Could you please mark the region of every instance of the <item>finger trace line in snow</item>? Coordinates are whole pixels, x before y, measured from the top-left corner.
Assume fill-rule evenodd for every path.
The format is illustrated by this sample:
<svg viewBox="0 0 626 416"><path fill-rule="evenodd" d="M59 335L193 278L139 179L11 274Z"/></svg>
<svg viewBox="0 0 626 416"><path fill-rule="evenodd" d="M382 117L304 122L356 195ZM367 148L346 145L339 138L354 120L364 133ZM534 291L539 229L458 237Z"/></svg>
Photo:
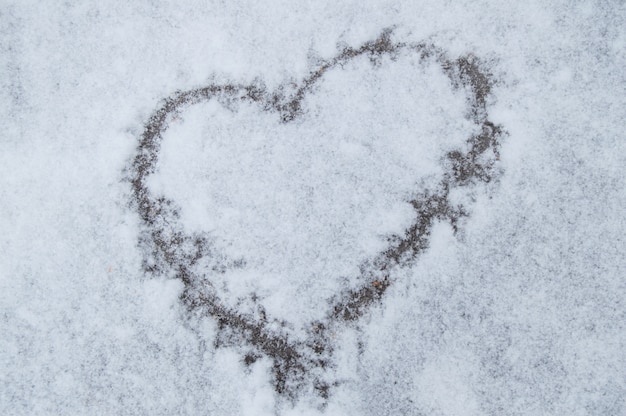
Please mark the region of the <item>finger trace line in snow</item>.
<svg viewBox="0 0 626 416"><path fill-rule="evenodd" d="M451 60L443 49L428 43L392 43L390 30L384 30L380 37L357 48L346 48L337 56L324 62L294 89L283 87L274 92L268 92L262 83L212 85L172 94L152 115L144 127L130 172L133 200L144 226L139 242L145 251L144 268L147 273L155 275L174 274L185 286L180 300L191 310L213 317L220 328L219 345L239 345L253 350L243 358L247 365L264 355L273 361L275 391L294 400L303 388L314 388L323 399L328 399L333 382L325 380L325 369L332 364L332 335L340 325L356 320L365 314L369 307L379 301L393 282L391 268L408 266L426 249L433 224L439 220L448 221L456 232L460 218L469 215L463 206L454 206L449 197L450 191L456 188L489 182L496 173L495 165L501 140L505 133L502 127L490 122L486 103L494 81L472 54ZM188 235L178 223L180 215L174 201L153 195L147 184L147 178L155 172L163 136L170 120L191 106L212 100L226 104L234 102L249 102L258 104L261 111L278 113L283 124L303 116L302 101L324 74L360 56L368 56L374 64L383 56L393 57L401 50L416 55L422 61L429 60L437 64L450 80L452 88L468 90L468 112L466 117L478 126L481 131L467 139L468 151L449 151L444 160L446 172L441 182L410 201L415 211L414 223L402 235L390 238L388 248L360 267L362 287L339 294L329 300L330 308L324 319L310 323L310 335L306 341L294 341L283 324L281 330L271 329L267 319L253 317L223 304L217 290L207 278L196 275L192 268L201 258L214 258L213 272L218 273L237 266L239 262L225 258L216 251L207 235L200 234Z"/></svg>

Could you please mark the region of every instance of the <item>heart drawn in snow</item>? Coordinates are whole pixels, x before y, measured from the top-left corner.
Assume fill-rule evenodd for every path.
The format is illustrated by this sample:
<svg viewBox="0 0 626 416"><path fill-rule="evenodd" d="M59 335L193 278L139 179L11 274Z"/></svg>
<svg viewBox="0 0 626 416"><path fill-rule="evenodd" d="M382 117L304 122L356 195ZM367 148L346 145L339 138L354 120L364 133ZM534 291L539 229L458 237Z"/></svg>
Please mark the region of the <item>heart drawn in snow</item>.
<svg viewBox="0 0 626 416"><path fill-rule="evenodd" d="M237 346L246 365L263 356L273 361L273 381L276 392L294 399L302 390L314 390L326 400L334 383L329 375L333 366L333 334L363 316L373 304L379 303L401 267L409 267L427 247L434 222L448 222L455 232L468 209L452 201L451 193L489 182L494 176L500 141L505 132L489 120L487 103L493 80L473 55L452 58L434 44L393 42L389 31L357 48L344 48L336 57L322 62L300 83L287 83L271 92L260 81L250 85L214 84L170 95L151 116L143 131L130 172L134 204L144 224L140 242L145 253L144 268L148 274L178 278L185 286L180 299L186 307L216 320L219 328L217 346Z"/></svg>

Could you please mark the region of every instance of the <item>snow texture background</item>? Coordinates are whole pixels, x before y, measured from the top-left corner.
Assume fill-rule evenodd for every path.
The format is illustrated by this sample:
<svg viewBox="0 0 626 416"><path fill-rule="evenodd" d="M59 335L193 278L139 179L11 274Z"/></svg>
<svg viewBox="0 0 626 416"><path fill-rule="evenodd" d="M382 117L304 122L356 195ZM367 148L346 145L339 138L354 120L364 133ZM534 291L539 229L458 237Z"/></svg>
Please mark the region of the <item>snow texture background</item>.
<svg viewBox="0 0 626 416"><path fill-rule="evenodd" d="M626 8L622 2L565 1L541 2L310 2L288 1L187 2L149 1L57 2L3 1L0 10L0 255L0 411L4 414L123 414L554 415L622 415L626 413L626 267L624 235L626 231L626 143L623 130L626 106ZM434 227L429 250L394 284L368 316L337 334L337 376L341 381L324 407L306 395L293 402L276 395L270 381L271 363L264 358L246 367L235 348L213 348L217 327L211 319L189 315L178 300L182 285L173 279L151 279L142 272L138 214L130 207L130 190L124 176L146 120L162 98L177 90L207 84L207 80L248 83L260 78L271 89L290 79L303 79L319 60L333 57L341 45L359 46L389 27L395 27L393 39L436 42L455 57L471 53L485 61L498 82L492 93L491 118L509 131L501 150L499 182L459 197L471 199L471 214L457 235L445 223ZM323 137L327 141L272 149L294 164L282 178L269 164L251 165L253 148L227 139L278 128L253 111L236 113L256 125L252 133L219 106L204 109L214 118L208 123L196 106L167 135L190 137L183 147L165 139L161 169L153 183L186 206L185 226L219 230L234 252L249 256L269 271L307 270L313 258L331 259L314 267L324 277L307 288L309 294L289 304L284 298L302 292L298 280L283 282L240 276L232 291L266 290L269 311L298 321L319 313L318 302L342 284L329 277L359 256L376 251L379 235L401 230L407 219L398 195L408 191L399 167L405 163L414 175L438 175L437 154L465 139L462 96L439 84L442 74L427 73L425 85L409 66L388 66L393 75L350 84L338 74L308 98L316 116L279 131L284 144L300 134ZM276 202L257 191L264 185L283 190L286 201L307 184L325 190L304 225L289 203L279 218L263 215L277 212ZM387 143L369 167L357 139L363 134L402 137L401 126L425 130L419 150L409 155L413 143ZM323 168L329 148L365 186L358 201ZM365 115L373 93L389 111L374 124ZM216 154L219 141L203 142L201 137L216 126L220 124L225 157ZM266 245L270 238L290 255L273 257ZM211 174L229 179L209 182L203 161L212 156ZM352 235L333 236L340 219ZM357 63L345 70L366 73L370 65ZM241 240L248 228L256 244ZM251 206L246 196L256 190L258 197ZM314 218L327 220L318 228L310 226ZM337 137L346 142L333 150Z"/></svg>

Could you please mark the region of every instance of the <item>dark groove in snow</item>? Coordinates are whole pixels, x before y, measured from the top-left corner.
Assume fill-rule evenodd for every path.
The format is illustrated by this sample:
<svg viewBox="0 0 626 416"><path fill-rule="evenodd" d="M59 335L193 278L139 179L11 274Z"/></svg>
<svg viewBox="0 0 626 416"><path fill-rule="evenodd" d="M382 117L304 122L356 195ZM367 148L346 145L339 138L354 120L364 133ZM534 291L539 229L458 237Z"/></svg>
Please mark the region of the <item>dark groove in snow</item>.
<svg viewBox="0 0 626 416"><path fill-rule="evenodd" d="M220 327L219 345L239 345L251 350L243 359L248 365L263 355L273 360L275 391L294 400L303 389L313 389L324 399L328 398L334 383L324 380L325 369L332 364L332 332L364 315L368 309L382 298L393 280L389 273L392 268L409 266L428 247L431 228L436 220L448 221L456 231L460 218L469 214L462 207L453 205L449 199L450 190L482 182L487 184L494 176L500 141L505 131L489 120L486 102L493 84L491 76L471 54L452 60L440 47L426 43L392 43L390 30L385 30L379 38L355 49L347 48L334 58L324 62L293 90L284 87L269 93L262 84L243 85L225 84L175 92L151 115L144 128L130 172L134 204L144 225L140 243L145 251L144 267L146 272L156 275L173 273L185 285L181 300L189 310L198 311L215 319ZM178 224L178 211L171 200L153 196L146 184L147 177L155 172L161 142L169 120L191 106L214 99L223 102L247 101L257 103L262 111L279 113L282 123L288 123L302 116L302 101L324 74L362 55L368 56L374 64L385 55L393 58L400 51L412 52L423 61L427 60L437 63L450 80L452 88L468 91L468 118L481 128L481 132L468 138L468 152L456 151L448 153L444 161L447 171L442 181L410 202L415 210L415 220L403 235L390 239L388 248L361 267L361 281L365 282L360 288L342 293L329 300L329 311L321 322L311 322L309 339L305 342L291 340L283 324L284 333L271 329L268 322L222 305L219 295L205 276L194 274L190 269L198 260L207 256L216 260L213 273L237 266L237 262L223 259L212 250L210 240L204 235L186 235Z"/></svg>

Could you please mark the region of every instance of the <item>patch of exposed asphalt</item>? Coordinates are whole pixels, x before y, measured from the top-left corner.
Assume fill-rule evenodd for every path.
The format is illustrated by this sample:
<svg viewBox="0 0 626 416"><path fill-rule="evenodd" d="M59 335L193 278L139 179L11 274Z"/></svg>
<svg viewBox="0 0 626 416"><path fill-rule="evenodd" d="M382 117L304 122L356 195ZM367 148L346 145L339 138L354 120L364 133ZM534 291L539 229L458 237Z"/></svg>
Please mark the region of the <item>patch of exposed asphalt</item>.
<svg viewBox="0 0 626 416"><path fill-rule="evenodd" d="M294 88L283 87L268 92L261 82L250 85L228 84L214 84L185 91L178 91L166 98L145 124L130 171L129 180L132 187L133 205L144 224L140 244L145 251L144 270L152 275L173 274L185 285L180 300L189 310L199 312L216 320L219 330L217 346L239 346L243 352L242 359L248 365L264 355L273 361L274 388L278 394L294 399L305 389L314 389L323 400L329 398L334 383L325 380L325 369L332 365L333 346L332 335L340 326L357 320L365 314L371 306L380 301L393 281L390 271L395 267L408 267L428 247L431 228L436 221L448 221L456 231L460 219L468 215L462 206L454 206L448 197L452 189L490 182L494 177L500 142L505 133L502 127L492 123L488 118L487 99L493 85L492 76L481 65L480 61L471 54L451 60L444 50L430 43L395 43L391 41L391 30L384 30L380 37L357 48L346 48L333 58L323 62ZM191 106L214 99L224 103L243 101L257 103L261 111L278 113L283 124L303 116L302 101L326 73L360 56L367 56L374 64L385 55L394 58L401 51L413 54L423 61L429 60L437 64L450 80L452 88L467 91L468 117L481 130L467 139L467 149L449 152L443 162L447 170L442 180L431 189L423 192L410 201L415 211L413 223L403 235L389 238L388 248L360 267L362 287L337 294L328 301L329 309L324 319L311 323L307 341L291 340L284 324L279 326L284 330L275 330L262 313L257 317L223 305L209 278L191 270L201 258L214 258L211 273L220 273L239 264L225 259L212 249L210 239L203 234L187 235L177 221L179 216L175 203L165 198L154 196L147 185L147 177L154 173L164 133L170 120Z"/></svg>

